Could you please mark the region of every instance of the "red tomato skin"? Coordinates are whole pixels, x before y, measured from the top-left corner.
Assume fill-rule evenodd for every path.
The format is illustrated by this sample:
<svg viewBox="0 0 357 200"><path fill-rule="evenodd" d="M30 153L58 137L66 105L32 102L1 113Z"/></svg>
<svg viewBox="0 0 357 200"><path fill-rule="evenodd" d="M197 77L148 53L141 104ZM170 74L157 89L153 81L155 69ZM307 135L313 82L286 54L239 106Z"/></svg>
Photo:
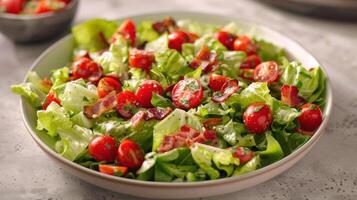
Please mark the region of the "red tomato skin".
<svg viewBox="0 0 357 200"><path fill-rule="evenodd" d="M117 96L117 111L122 117L126 118L130 118L135 114L134 112L136 108L137 108L139 103L138 102L136 95L133 92L125 90L127 91L125 91L120 92ZM128 110L129 109L131 110ZM134 108L134 111L133 110Z"/></svg>
<svg viewBox="0 0 357 200"><path fill-rule="evenodd" d="M233 45L233 49L236 51L243 51L247 53L247 55L251 55L256 54L258 47L254 44L250 38L251 37L245 36L247 35L243 35L236 38Z"/></svg>
<svg viewBox="0 0 357 200"><path fill-rule="evenodd" d="M122 141L118 149L118 161L120 164L129 168L139 168L142 164L144 161L144 153L138 144L137 144L131 140L127 139Z"/></svg>
<svg viewBox="0 0 357 200"><path fill-rule="evenodd" d="M321 124L323 120L322 115L322 113L318 105L317 105L310 103L306 103L308 104L304 104L301 108L301 115L297 118L299 125L299 129L304 133L311 135L313 134L313 132L317 130Z"/></svg>
<svg viewBox="0 0 357 200"><path fill-rule="evenodd" d="M86 57L83 57L73 63L72 72L72 76L76 79L77 79L81 78L86 79L92 82L98 82L101 77L103 73L103 71L102 69L97 63L90 59Z"/></svg>
<svg viewBox="0 0 357 200"><path fill-rule="evenodd" d="M181 52L182 48L182 46L184 43L188 43L190 42L190 38L188 34L182 31L173 31L175 32L171 32L168 37L168 46L170 49L174 49L180 52Z"/></svg>
<svg viewBox="0 0 357 200"><path fill-rule="evenodd" d="M172 99L175 106L182 109L188 110L196 107L200 104L203 97L203 90L202 86L198 80L191 78L187 78L189 79L184 79L178 82L174 87L172 91ZM193 85L198 88L195 88L195 91L191 91L194 89L192 88L186 88L191 86Z"/></svg>
<svg viewBox="0 0 357 200"><path fill-rule="evenodd" d="M259 134L263 133L267 130L268 130L272 122L272 113L270 107L264 103L260 102L259 102L251 104L247 107L243 115L243 120L245 125L249 131L250 132L257 134Z"/></svg>
<svg viewBox="0 0 357 200"><path fill-rule="evenodd" d="M209 87L214 91L220 91L222 87L229 79L228 77L220 75L215 74L211 74L210 76L209 83Z"/></svg>
<svg viewBox="0 0 357 200"><path fill-rule="evenodd" d="M51 92L46 96L46 98L42 105L42 109L45 110L46 110L49 105L53 102L58 103L56 104L61 105L61 101L56 97L55 93Z"/></svg>
<svg viewBox="0 0 357 200"><path fill-rule="evenodd" d="M93 139L89 145L88 149L89 153L96 161L100 162L102 161L111 162L115 161L117 148L116 145L115 139L113 137L104 135L102 135Z"/></svg>
<svg viewBox="0 0 357 200"><path fill-rule="evenodd" d="M153 107L151 103L151 101L153 93L158 93L156 94L162 95L163 93L163 89L160 83L154 80L144 80L139 87L136 93L137 99L139 103L140 103L142 107L147 108Z"/></svg>
<svg viewBox="0 0 357 200"><path fill-rule="evenodd" d="M102 98L106 96L112 91L120 92L122 90L122 86L115 78L111 77L104 77L99 81L97 89L98 95L101 99Z"/></svg>
<svg viewBox="0 0 357 200"><path fill-rule="evenodd" d="M218 40L221 43L228 49L231 50L233 49L233 45L236 38L237 37L233 34L223 31L219 31L214 34L214 38Z"/></svg>
<svg viewBox="0 0 357 200"><path fill-rule="evenodd" d="M125 176L127 172L128 168L124 166L116 166L110 165L100 164L98 167L99 172L106 174L111 175L121 174L121 176Z"/></svg>
<svg viewBox="0 0 357 200"><path fill-rule="evenodd" d="M219 103L223 102L233 94L237 92L238 91L240 87L239 85L239 81L237 80L227 80L223 85L220 91L214 92L211 98L214 102Z"/></svg>
<svg viewBox="0 0 357 200"><path fill-rule="evenodd" d="M299 105L302 101L302 100L298 95L298 88L295 86L283 85L281 88L281 100L283 103L292 107L295 107Z"/></svg>
<svg viewBox="0 0 357 200"><path fill-rule="evenodd" d="M25 0L0 0L0 7L4 7L5 11L5 12L13 14L19 14L22 10L25 4Z"/></svg>
<svg viewBox="0 0 357 200"><path fill-rule="evenodd" d="M270 83L274 82L278 80L280 75L279 68L279 67L277 63L273 61L268 61L260 64L255 68L254 73L254 80L258 82L265 82Z"/></svg>
<svg viewBox="0 0 357 200"><path fill-rule="evenodd" d="M130 51L129 60L130 67L136 68L140 68L146 71L149 71L153 62L155 61L155 58L153 53L143 50L132 50L134 51Z"/></svg>
<svg viewBox="0 0 357 200"><path fill-rule="evenodd" d="M254 152L249 149L250 148L242 147L237 147L233 152L233 157L239 158L241 166L242 165L243 165L250 161L254 156Z"/></svg>
<svg viewBox="0 0 357 200"><path fill-rule="evenodd" d="M114 35L113 34L112 40L113 44L117 39L117 37L123 36L129 43L132 46L134 46L136 41L136 28L135 24L131 19L127 19L122 23Z"/></svg>
<svg viewBox="0 0 357 200"><path fill-rule="evenodd" d="M259 56L255 55L251 55L247 57L240 66L241 69L253 69L260 64L261 64L261 60Z"/></svg>

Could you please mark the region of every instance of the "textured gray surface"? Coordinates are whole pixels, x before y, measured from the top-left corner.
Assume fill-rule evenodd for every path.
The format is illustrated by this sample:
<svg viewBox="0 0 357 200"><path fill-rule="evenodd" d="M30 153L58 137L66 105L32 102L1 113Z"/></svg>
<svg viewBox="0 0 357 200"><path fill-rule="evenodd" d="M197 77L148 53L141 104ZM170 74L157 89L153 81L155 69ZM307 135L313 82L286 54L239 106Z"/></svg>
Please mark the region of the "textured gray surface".
<svg viewBox="0 0 357 200"><path fill-rule="evenodd" d="M309 154L289 170L277 177L267 182L243 191L207 199L219 199L223 200L234 199L292 199L296 200L317 199L357 199L357 88L357 24L346 24L306 18L279 11L249 0L206 0L144 1L108 1L84 0L81 4L77 18L77 22L93 17L101 17L116 18L122 16L146 12L174 10L174 9L211 12L217 14L232 15L267 25L277 30L299 42L319 60L327 70L333 84L335 101L331 120L326 133ZM31 64L51 42L37 45L15 45L0 34L0 91L1 97L0 111L0 199L127 199L137 198L114 193L88 184L68 174L48 159L46 155L39 149L26 131L21 118L19 104L19 98L9 92L10 85L21 82Z"/></svg>

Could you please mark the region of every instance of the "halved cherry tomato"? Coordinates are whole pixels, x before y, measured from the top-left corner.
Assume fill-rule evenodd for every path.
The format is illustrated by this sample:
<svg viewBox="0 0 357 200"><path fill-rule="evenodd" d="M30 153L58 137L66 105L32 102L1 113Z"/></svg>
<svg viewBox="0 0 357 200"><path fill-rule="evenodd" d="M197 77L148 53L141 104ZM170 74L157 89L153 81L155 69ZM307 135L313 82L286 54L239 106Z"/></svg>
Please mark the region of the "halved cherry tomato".
<svg viewBox="0 0 357 200"><path fill-rule="evenodd" d="M239 76L243 78L244 79L252 81L254 80L254 69L248 69L242 68L244 69L240 69L241 72Z"/></svg>
<svg viewBox="0 0 357 200"><path fill-rule="evenodd" d="M220 91L214 92L212 96L212 100L215 102L219 102L217 103L223 102L233 94L238 91L240 87L238 83L238 80L229 80L225 82Z"/></svg>
<svg viewBox="0 0 357 200"><path fill-rule="evenodd" d="M233 150L233 157L239 158L241 166L242 165L243 165L249 161L254 157L254 152L248 148L246 147L237 147L237 148Z"/></svg>
<svg viewBox="0 0 357 200"><path fill-rule="evenodd" d="M46 98L42 105L42 109L45 110L46 110L49 105L53 102L58 103L56 104L61 105L61 103L59 99L57 98L55 93L54 92L50 92L46 97Z"/></svg>
<svg viewBox="0 0 357 200"><path fill-rule="evenodd" d="M222 87L229 79L228 77L222 75L212 74L210 76L209 83L209 87L214 91L220 91Z"/></svg>
<svg viewBox="0 0 357 200"><path fill-rule="evenodd" d="M90 59L85 57L83 57L73 63L72 72L72 76L76 79L83 78L95 83L101 78L103 74L103 70L102 67L97 64L97 63Z"/></svg>
<svg viewBox="0 0 357 200"><path fill-rule="evenodd" d="M122 86L118 81L117 79L110 77L104 77L99 81L97 89L98 95L101 99L102 98L106 96L111 92L114 91L119 92L122 90Z"/></svg>
<svg viewBox="0 0 357 200"><path fill-rule="evenodd" d="M243 120L245 125L250 132L257 134L263 133L267 130L268 130L272 122L272 113L270 107L264 103L260 102L258 102L252 104L248 106L243 115Z"/></svg>
<svg viewBox="0 0 357 200"><path fill-rule="evenodd" d="M249 56L241 63L240 68L241 69L252 69L259 65L261 62L261 60L259 56L255 55L251 55Z"/></svg>
<svg viewBox="0 0 357 200"><path fill-rule="evenodd" d="M131 140L127 139L122 141L118 149L118 158L119 164L130 168L139 168L142 164L144 161L144 153L140 146Z"/></svg>
<svg viewBox="0 0 357 200"><path fill-rule="evenodd" d="M126 175L128 168L124 166L118 166L108 165L100 164L98 167L99 172L110 175L118 176L122 176L121 177Z"/></svg>
<svg viewBox="0 0 357 200"><path fill-rule="evenodd" d="M243 35L236 38L233 45L233 49L236 51L243 51L247 53L247 55L251 55L256 54L258 48L252 41L248 36L244 35Z"/></svg>
<svg viewBox="0 0 357 200"><path fill-rule="evenodd" d="M151 101L153 93L156 93L161 95L163 93L163 89L160 83L154 80L144 80L140 85L136 93L137 99L139 103L140 103L142 107L148 108L152 107Z"/></svg>
<svg viewBox="0 0 357 200"><path fill-rule="evenodd" d="M135 45L136 37L136 28L134 22L130 19L128 19L124 21L117 30L115 34L113 35L112 39L112 43L114 43L118 38L119 37L123 36L128 42L129 40L130 45L133 46Z"/></svg>
<svg viewBox="0 0 357 200"><path fill-rule="evenodd" d="M197 107L200 103L203 97L203 89L199 81L195 79L191 78L187 78L180 81L175 85L172 91L172 99L175 106L179 108L187 110L193 108Z"/></svg>
<svg viewBox="0 0 357 200"><path fill-rule="evenodd" d="M117 111L122 117L126 118L130 118L136 113L139 104L136 96L133 92L129 91L121 91L117 96Z"/></svg>
<svg viewBox="0 0 357 200"><path fill-rule="evenodd" d="M89 154L98 162L102 161L111 162L115 161L117 148L116 145L115 139L113 137L105 135L101 135L94 138L90 143L88 149Z"/></svg>
<svg viewBox="0 0 357 200"><path fill-rule="evenodd" d="M218 40L221 43L228 49L231 50L233 49L233 44L236 38L237 37L233 34L223 31L219 31L214 34L214 38Z"/></svg>
<svg viewBox="0 0 357 200"><path fill-rule="evenodd" d="M308 104L304 104L301 108L301 115L297 118L299 125L299 129L303 134L312 135L314 134L314 130L315 132L319 127L321 124L323 120L322 117L322 113L318 105L317 105L310 103L306 103Z"/></svg>
<svg viewBox="0 0 357 200"><path fill-rule="evenodd" d="M0 0L0 7L4 8L5 12L13 14L17 14L21 12L25 4L25 0Z"/></svg>
<svg viewBox="0 0 357 200"><path fill-rule="evenodd" d="M155 60L154 54L153 53L148 51L135 49L135 50L130 51L129 60L130 67L136 68L140 68L146 70L146 71L150 70L152 64Z"/></svg>
<svg viewBox="0 0 357 200"><path fill-rule="evenodd" d="M302 101L298 94L298 88L295 86L283 85L281 88L281 101L285 104L290 105L288 106L294 107L298 106Z"/></svg>
<svg viewBox="0 0 357 200"><path fill-rule="evenodd" d="M64 8L66 5L66 3L61 1L55 0L40 0L35 11L35 14L41 14L51 12Z"/></svg>
<svg viewBox="0 0 357 200"><path fill-rule="evenodd" d="M268 61L260 64L255 68L254 73L254 80L260 82L265 82L270 83L274 82L278 80L280 74L278 65L276 62L272 61Z"/></svg>
<svg viewBox="0 0 357 200"><path fill-rule="evenodd" d="M171 32L168 36L168 46L170 49L174 49L180 52L181 52L182 48L182 46L184 43L188 43L190 42L190 38L188 34L182 31L173 31L175 32Z"/></svg>

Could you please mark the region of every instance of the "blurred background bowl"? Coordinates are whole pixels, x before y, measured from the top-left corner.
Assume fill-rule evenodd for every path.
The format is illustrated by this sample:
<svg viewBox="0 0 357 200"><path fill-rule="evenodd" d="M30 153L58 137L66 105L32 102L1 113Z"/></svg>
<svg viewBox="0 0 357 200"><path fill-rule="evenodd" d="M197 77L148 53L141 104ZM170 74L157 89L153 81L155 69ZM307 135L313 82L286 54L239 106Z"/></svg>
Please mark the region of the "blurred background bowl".
<svg viewBox="0 0 357 200"><path fill-rule="evenodd" d="M18 15L14 14L0 13L0 31L5 35L12 40L16 42L23 43L27 43L38 42L48 40L53 38L67 31L76 13L79 4L79 0L72 0L64 9L56 12L52 12L39 15Z"/></svg>

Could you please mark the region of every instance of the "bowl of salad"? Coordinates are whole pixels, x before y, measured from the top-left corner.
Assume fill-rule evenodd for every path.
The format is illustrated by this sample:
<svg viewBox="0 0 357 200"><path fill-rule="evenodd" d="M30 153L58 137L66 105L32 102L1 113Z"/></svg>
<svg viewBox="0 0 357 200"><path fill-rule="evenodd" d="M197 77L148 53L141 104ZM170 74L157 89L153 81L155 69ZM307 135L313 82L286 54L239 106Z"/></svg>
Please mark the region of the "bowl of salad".
<svg viewBox="0 0 357 200"><path fill-rule="evenodd" d="M67 31L76 13L78 5L78 0L0 0L0 31L11 40L22 43L37 42L51 39Z"/></svg>
<svg viewBox="0 0 357 200"><path fill-rule="evenodd" d="M31 68L23 84L12 86L12 91L21 95L21 107L25 124L32 137L49 157L69 172L82 179L103 188L135 196L157 198L188 198L212 196L240 190L263 182L285 171L299 160L309 151L322 135L331 111L332 95L327 75L316 59L299 45L281 34L266 27L232 17L190 12L172 12L138 15L118 20L93 19L73 27L72 34L65 37L44 52Z"/></svg>

